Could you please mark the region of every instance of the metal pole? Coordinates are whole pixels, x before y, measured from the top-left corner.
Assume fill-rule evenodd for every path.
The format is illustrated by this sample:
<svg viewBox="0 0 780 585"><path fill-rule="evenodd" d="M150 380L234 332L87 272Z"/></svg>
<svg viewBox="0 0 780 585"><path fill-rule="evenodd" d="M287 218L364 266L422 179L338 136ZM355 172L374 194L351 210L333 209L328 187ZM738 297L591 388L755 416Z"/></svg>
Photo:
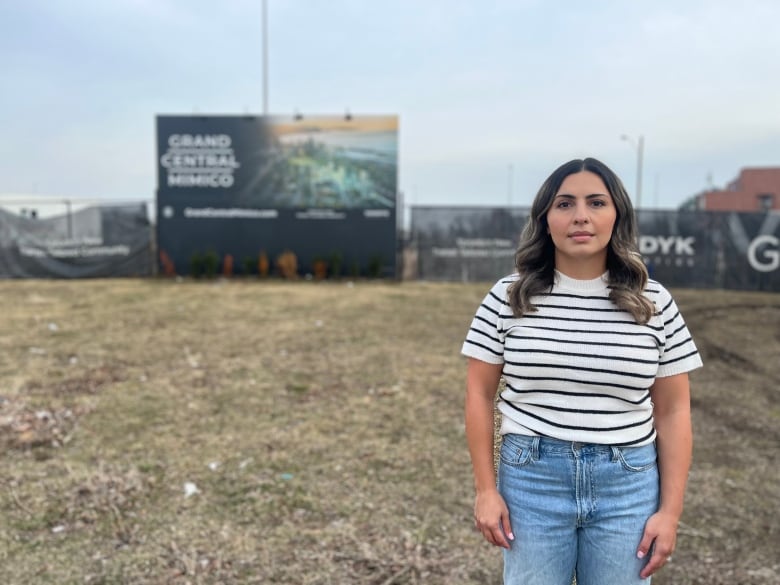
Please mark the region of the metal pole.
<svg viewBox="0 0 780 585"><path fill-rule="evenodd" d="M72 224L71 201L67 199L64 202L66 206L67 222L67 233L68 239L72 239L73 235Z"/></svg>
<svg viewBox="0 0 780 585"><path fill-rule="evenodd" d="M637 154L637 175L636 182L637 180L636 192L637 202L636 207L638 210L641 206L642 184L643 162L644 138L641 134L638 139Z"/></svg>
<svg viewBox="0 0 780 585"><path fill-rule="evenodd" d="M268 35L267 12L267 0L262 0L262 19L263 57L263 115L268 116Z"/></svg>
<svg viewBox="0 0 780 585"><path fill-rule="evenodd" d="M508 189L507 204L510 208L512 204L513 186L513 179L514 173L513 164L509 164L508 171Z"/></svg>
<svg viewBox="0 0 780 585"><path fill-rule="evenodd" d="M635 208L639 209L641 205L642 185L643 158L644 146L644 139L643 134L639 136L636 144L634 144L634 140L629 135L624 134L620 136L621 140L627 141L631 147L636 148L637 158L636 181L636 190L635 194L636 200Z"/></svg>

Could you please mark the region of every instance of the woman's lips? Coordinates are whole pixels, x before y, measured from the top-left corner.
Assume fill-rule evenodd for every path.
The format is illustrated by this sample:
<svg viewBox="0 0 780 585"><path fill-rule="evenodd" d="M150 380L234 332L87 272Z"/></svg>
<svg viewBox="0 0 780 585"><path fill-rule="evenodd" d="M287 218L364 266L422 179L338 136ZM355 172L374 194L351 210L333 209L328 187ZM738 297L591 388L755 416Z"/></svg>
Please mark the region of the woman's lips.
<svg viewBox="0 0 780 585"><path fill-rule="evenodd" d="M593 237L593 234L586 232L575 232L569 235L570 238L577 242L584 242L589 241L589 239Z"/></svg>

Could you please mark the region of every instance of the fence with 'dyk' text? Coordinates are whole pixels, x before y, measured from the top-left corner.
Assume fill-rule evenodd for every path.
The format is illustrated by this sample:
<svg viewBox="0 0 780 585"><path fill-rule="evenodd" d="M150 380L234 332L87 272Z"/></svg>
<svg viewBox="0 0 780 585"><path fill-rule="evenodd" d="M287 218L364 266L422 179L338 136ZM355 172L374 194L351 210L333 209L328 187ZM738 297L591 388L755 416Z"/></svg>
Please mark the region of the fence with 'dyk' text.
<svg viewBox="0 0 780 585"><path fill-rule="evenodd" d="M638 214L640 228L639 247L651 276L669 287L714 288L750 290L780 291L780 212L752 213L659 210L641 210ZM524 208L438 207L416 206L411 209L411 246L417 257L416 275L421 279L457 281L492 281L514 271L514 252L522 229L529 215L529 210Z"/></svg>

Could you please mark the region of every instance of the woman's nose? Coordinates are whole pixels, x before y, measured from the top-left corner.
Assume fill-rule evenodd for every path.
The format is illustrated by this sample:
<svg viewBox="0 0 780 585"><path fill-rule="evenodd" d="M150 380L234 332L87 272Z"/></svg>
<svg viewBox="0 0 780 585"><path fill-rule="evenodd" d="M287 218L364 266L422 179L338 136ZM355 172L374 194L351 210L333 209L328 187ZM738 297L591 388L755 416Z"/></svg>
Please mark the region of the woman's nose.
<svg viewBox="0 0 780 585"><path fill-rule="evenodd" d="M577 223L585 223L589 222L589 218L586 205L577 205L575 209L574 221Z"/></svg>

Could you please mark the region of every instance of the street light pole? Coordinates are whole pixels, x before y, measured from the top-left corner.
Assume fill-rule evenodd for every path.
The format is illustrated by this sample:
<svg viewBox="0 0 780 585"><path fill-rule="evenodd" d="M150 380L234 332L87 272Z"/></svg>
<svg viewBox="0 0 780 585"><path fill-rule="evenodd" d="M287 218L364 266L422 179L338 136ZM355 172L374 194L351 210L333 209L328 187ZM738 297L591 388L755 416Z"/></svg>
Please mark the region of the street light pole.
<svg viewBox="0 0 780 585"><path fill-rule="evenodd" d="M513 164L509 164L508 169L507 199L507 203L508 207L511 207L512 203L513 188L514 176L514 168Z"/></svg>
<svg viewBox="0 0 780 585"><path fill-rule="evenodd" d="M263 53L262 57L263 65L263 115L268 116L268 35L267 12L267 0L262 0L262 25Z"/></svg>
<svg viewBox="0 0 780 585"><path fill-rule="evenodd" d="M644 139L643 134L639 136L636 145L630 136L622 134L621 139L629 142L630 145L636 149L637 156L636 181L636 209L641 208L642 184L643 165L644 147Z"/></svg>
<svg viewBox="0 0 780 585"><path fill-rule="evenodd" d="M72 212L71 211L71 201L65 198L64 203L66 207L67 223L67 235L69 240L73 238Z"/></svg>
<svg viewBox="0 0 780 585"><path fill-rule="evenodd" d="M636 189L637 205L637 209L641 209L642 187L643 161L644 141L643 134L638 137L637 154L637 174L636 178L637 184Z"/></svg>

